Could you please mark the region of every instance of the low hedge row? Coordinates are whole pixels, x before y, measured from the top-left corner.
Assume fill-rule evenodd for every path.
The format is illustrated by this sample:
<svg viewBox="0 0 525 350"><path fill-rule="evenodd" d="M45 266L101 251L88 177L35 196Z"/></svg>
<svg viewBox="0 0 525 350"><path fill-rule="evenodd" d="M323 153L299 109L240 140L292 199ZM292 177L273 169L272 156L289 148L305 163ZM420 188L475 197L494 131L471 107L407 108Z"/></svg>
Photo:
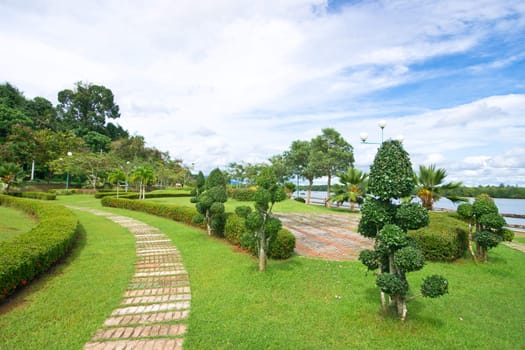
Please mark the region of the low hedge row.
<svg viewBox="0 0 525 350"><path fill-rule="evenodd" d="M137 211L145 212L150 214L167 218L203 229L207 228L204 222L197 223L192 219L198 214L195 208L145 201L111 197L104 197L101 201L103 206L119 208ZM224 234L225 238L233 244L238 245L254 254L256 253L256 242L255 238L246 228L243 218L235 214L228 214L225 225ZM275 239L271 242L268 257L278 259L286 259L292 256L295 245L295 236L289 231L285 229L281 229Z"/></svg>
<svg viewBox="0 0 525 350"><path fill-rule="evenodd" d="M43 192L33 192L29 191L31 192L14 192L9 194L16 197L30 198L32 199L47 200L56 200L56 195L55 193Z"/></svg>
<svg viewBox="0 0 525 350"><path fill-rule="evenodd" d="M37 199L44 200L56 200L56 194L52 193L42 192L22 192L22 197L27 198Z"/></svg>
<svg viewBox="0 0 525 350"><path fill-rule="evenodd" d="M229 187L228 189L227 187L227 192L228 198L231 198L240 201L254 201L255 190L254 189L246 188L233 188Z"/></svg>
<svg viewBox="0 0 525 350"><path fill-rule="evenodd" d="M18 236L10 240L0 242L0 300L11 294L48 269L60 259L67 254L76 238L78 220L72 212L63 206L22 198L0 195L0 205L14 207L38 218L39 224L29 232Z"/></svg>
<svg viewBox="0 0 525 350"><path fill-rule="evenodd" d="M257 255L257 242L255 236L246 227L244 218L236 214L230 214L226 221L224 233L225 238L231 243L239 246L246 250L250 251L253 255ZM267 251L268 257L275 259L287 259L291 257L295 248L295 244L296 240L294 235L289 230L282 228L279 231L276 237L270 242L268 252Z"/></svg>
<svg viewBox="0 0 525 350"><path fill-rule="evenodd" d="M144 212L154 215L167 218L190 225L205 229L205 223L195 224L192 218L198 214L196 209L190 207L173 205L146 201L142 200L137 200L122 198L117 199L116 197L104 197L101 201L103 206L119 208Z"/></svg>
<svg viewBox="0 0 525 350"><path fill-rule="evenodd" d="M191 197L190 193L146 193L146 199L158 198L177 197ZM139 199L139 193L135 192L129 192L119 191L119 198L128 199ZM97 192L94 197L98 199L110 196L116 197L117 192Z"/></svg>

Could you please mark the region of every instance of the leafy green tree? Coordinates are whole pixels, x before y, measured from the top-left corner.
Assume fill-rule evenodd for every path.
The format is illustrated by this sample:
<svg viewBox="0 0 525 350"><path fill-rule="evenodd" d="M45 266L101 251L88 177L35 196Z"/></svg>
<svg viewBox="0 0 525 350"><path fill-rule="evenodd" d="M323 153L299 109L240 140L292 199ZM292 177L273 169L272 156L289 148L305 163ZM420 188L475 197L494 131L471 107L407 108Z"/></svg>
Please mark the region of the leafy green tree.
<svg viewBox="0 0 525 350"><path fill-rule="evenodd" d="M70 129L75 131L76 134L82 137L86 135L89 131L93 131L103 134L108 133L105 127L107 119L116 119L120 117L119 106L115 103L113 94L111 90L103 86L82 82L78 82L73 90L68 89L58 92L58 104L57 108L59 117L65 126Z"/></svg>
<svg viewBox="0 0 525 350"><path fill-rule="evenodd" d="M287 161L288 166L291 168L292 174L308 180L308 188L306 200L306 204L310 204L311 193L314 179L322 176L322 172L320 168L316 166L313 157L313 150L311 142L307 141L295 140L291 145L289 150L284 153L284 156Z"/></svg>
<svg viewBox="0 0 525 350"><path fill-rule="evenodd" d="M487 195L480 195L475 199L473 204L465 203L459 205L457 211L458 215L469 223L469 250L475 262L479 260L485 263L488 259L488 251L498 245L502 240L506 239L504 226L506 225L505 219L500 215L497 207L492 198ZM476 252L474 253L472 242L476 242Z"/></svg>
<svg viewBox="0 0 525 350"><path fill-rule="evenodd" d="M109 183L114 184L116 185L117 193L117 198L119 198L119 191L121 182L127 181L126 180L126 175L122 170L117 168L112 172L108 175L108 179Z"/></svg>
<svg viewBox="0 0 525 350"><path fill-rule="evenodd" d="M270 166L265 166L262 170L257 179L258 188L254 196L255 200L254 206L256 210L248 215L246 219L246 226L256 237L258 244L259 271L264 271L266 267L268 248L282 226L280 220L272 216L272 210L275 203L283 200L287 197L282 186L278 184L275 170Z"/></svg>
<svg viewBox="0 0 525 350"><path fill-rule="evenodd" d="M283 184L292 176L292 168L288 166L288 163L285 155L274 155L269 160L273 168L276 175L277 181L278 183Z"/></svg>
<svg viewBox="0 0 525 350"><path fill-rule="evenodd" d="M226 184L227 183L226 178L222 172L218 169L214 169L210 173L205 183L203 192L200 184L199 175L197 178L198 183L197 188L201 187L196 193L200 193L191 200L196 204L196 209L200 215L194 219L200 221L204 220L206 223L208 235L212 235L212 233L219 236L222 236L224 231L224 227L226 220L224 203L227 201Z"/></svg>
<svg viewBox="0 0 525 350"><path fill-rule="evenodd" d="M353 148L335 129L329 128L322 129L322 134L311 140L312 150L312 165L320 169L323 176L327 176L327 191L329 197L331 194L331 178L338 173L336 172L344 171L348 166L352 166L354 161ZM328 199L326 205L330 208L331 204Z"/></svg>
<svg viewBox="0 0 525 350"><path fill-rule="evenodd" d="M34 120L34 129L49 129L56 132L64 130L62 126L61 126L57 117L57 113L56 109L50 101L42 97L36 97L32 100L27 100L26 107L27 115Z"/></svg>
<svg viewBox="0 0 525 350"><path fill-rule="evenodd" d="M4 163L0 165L0 180L4 185L4 189L3 187L4 192L9 192L10 187L17 182L17 178L19 178L22 174L22 169L17 164L11 163Z"/></svg>
<svg viewBox="0 0 525 350"><path fill-rule="evenodd" d="M137 183L139 187L139 199L145 199L146 188L148 184L149 184L154 180L155 176L152 166L140 166L133 171L131 175L131 181Z"/></svg>
<svg viewBox="0 0 525 350"><path fill-rule="evenodd" d="M406 233L409 229L413 230L428 225L429 219L427 210L416 203L410 203L396 204L396 200L410 195L414 187L414 177L408 154L403 148L400 142L389 140L381 145L371 167L368 189L370 195L366 200L362 208L362 217L357 230L363 235L375 239L375 250L365 250L360 253L360 261L371 270L379 270L375 284L381 289L381 301L383 312L387 311L387 294L390 301L389 305L393 305L402 321L406 319L409 288L406 273L423 269L424 263L423 254L415 242L407 237ZM448 281L437 274L426 278L423 283L421 290L422 296L435 298L442 295L448 291Z"/></svg>
<svg viewBox="0 0 525 350"><path fill-rule="evenodd" d="M338 176L342 186L335 185L335 195L329 199L338 203L349 202L350 204L350 210L354 212L355 204L363 201L366 190L366 185L368 176L369 175L356 168L348 167L347 171L339 173Z"/></svg>
<svg viewBox="0 0 525 350"><path fill-rule="evenodd" d="M27 113L26 108L26 100L22 93L15 87L8 83L0 85L0 142L3 142L10 133L13 126L18 125L28 126L32 128L34 126L34 122Z"/></svg>
<svg viewBox="0 0 525 350"><path fill-rule="evenodd" d="M428 167L421 165L419 167L419 173L416 177L417 195L421 200L423 206L429 210L433 210L433 204L443 196L445 191L453 190L463 185L460 181L456 183L452 182L444 184L444 181L447 175L445 168L436 168L435 164L432 164ZM463 200L462 198L455 196L445 195L446 198L454 202Z"/></svg>

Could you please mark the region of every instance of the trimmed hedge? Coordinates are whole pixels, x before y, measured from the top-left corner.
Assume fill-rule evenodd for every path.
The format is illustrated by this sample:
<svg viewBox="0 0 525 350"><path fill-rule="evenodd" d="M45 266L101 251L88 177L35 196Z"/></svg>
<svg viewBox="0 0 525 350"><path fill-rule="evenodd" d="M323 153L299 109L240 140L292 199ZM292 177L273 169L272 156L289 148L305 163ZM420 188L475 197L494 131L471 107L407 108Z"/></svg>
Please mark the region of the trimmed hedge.
<svg viewBox="0 0 525 350"><path fill-rule="evenodd" d="M425 259L425 260L449 262L462 257L468 248L468 232L458 228L452 231L438 232L422 232L418 231L409 233L409 236L414 238L422 249Z"/></svg>
<svg viewBox="0 0 525 350"><path fill-rule="evenodd" d="M230 214L227 219L224 234L226 239L231 243L239 246L248 251L253 255L257 255L257 241L255 237L246 227L244 218L236 214ZM270 242L268 252L268 257L275 259L287 259L291 257L295 248L295 244L296 240L294 235L289 230L282 228L278 232L276 237Z"/></svg>
<svg viewBox="0 0 525 350"><path fill-rule="evenodd" d="M134 200L111 197L105 197L101 199L102 206L119 208L137 211L145 212L150 214L167 218L203 229L206 228L205 222L193 220L198 214L196 209L190 207L151 202L139 200ZM253 254L257 252L256 247L257 243L253 234L248 231L245 225L245 219L236 214L228 213L224 230L224 235L226 240L235 245L239 245ZM281 229L276 237L270 244L268 256L275 259L286 259L292 256L295 246L295 236L289 231L285 229Z"/></svg>
<svg viewBox="0 0 525 350"><path fill-rule="evenodd" d="M78 220L72 212L63 206L26 199L0 195L0 205L14 207L38 218L39 224L29 232L15 237L10 240L0 242L0 301L44 272L68 253L76 238Z"/></svg>
<svg viewBox="0 0 525 350"><path fill-rule="evenodd" d="M190 207L173 205L146 201L142 200L136 200L121 198L118 199L114 197L104 197L101 201L102 205L108 207L112 207L144 212L154 215L167 218L190 225L205 229L205 223L194 223L192 218L198 214L196 209Z"/></svg>
<svg viewBox="0 0 525 350"><path fill-rule="evenodd" d="M240 201L254 201L255 191L254 189L246 188L233 188L229 187L228 186L227 191L228 198L231 198Z"/></svg>
<svg viewBox="0 0 525 350"><path fill-rule="evenodd" d="M33 199L46 200L56 200L56 195L55 193L43 192L16 192L8 194L17 197L29 198Z"/></svg>
<svg viewBox="0 0 525 350"><path fill-rule="evenodd" d="M191 197L190 193L146 193L146 199L158 198L177 197ZM135 192L129 192L119 191L119 198L128 199L139 199L139 193ZM116 197L117 192L99 192L95 194L95 198L102 198L110 196Z"/></svg>

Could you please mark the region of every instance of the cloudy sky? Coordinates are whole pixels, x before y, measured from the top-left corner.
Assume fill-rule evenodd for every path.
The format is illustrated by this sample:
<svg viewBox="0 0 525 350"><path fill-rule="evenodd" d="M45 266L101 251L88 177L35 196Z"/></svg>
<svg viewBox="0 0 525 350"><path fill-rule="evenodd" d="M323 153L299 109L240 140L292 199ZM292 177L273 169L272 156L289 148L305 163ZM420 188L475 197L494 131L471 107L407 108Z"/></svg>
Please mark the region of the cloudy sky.
<svg viewBox="0 0 525 350"><path fill-rule="evenodd" d="M349 1L303 0L150 0L146 1L0 0L0 80L16 85L29 99L40 95L55 103L58 91L72 87L78 80L103 85L113 90L122 115L117 122L130 131L144 136L149 145L164 151L201 171L225 166L230 162L259 162L288 149L293 140L308 140L320 134L323 127L336 128L354 147L357 167L367 171L378 146L360 144L359 133L368 132L370 141L380 141L381 135L378 120L386 119L385 139L404 135L404 144L415 166L434 164L447 169L451 181L462 181L467 185L490 184L525 184L525 2L521 0Z"/></svg>

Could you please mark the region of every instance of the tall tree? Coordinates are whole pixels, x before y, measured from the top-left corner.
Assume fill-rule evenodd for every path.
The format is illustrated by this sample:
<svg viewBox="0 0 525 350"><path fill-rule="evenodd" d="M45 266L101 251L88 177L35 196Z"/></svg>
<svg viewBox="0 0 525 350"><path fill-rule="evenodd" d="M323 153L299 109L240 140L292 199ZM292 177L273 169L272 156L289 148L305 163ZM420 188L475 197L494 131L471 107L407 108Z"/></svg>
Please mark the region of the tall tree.
<svg viewBox="0 0 525 350"><path fill-rule="evenodd" d="M419 165L419 173L416 177L417 189L417 194L421 201L423 206L429 210L432 210L434 203L442 197L444 191L456 189L463 185L460 181L456 183L452 182L444 184L444 181L447 175L445 168L436 168L435 164L432 164L427 167L423 165ZM447 196L445 197L454 202L461 201L464 199L456 196Z"/></svg>
<svg viewBox="0 0 525 350"><path fill-rule="evenodd" d="M15 87L7 83L0 85L0 142L3 142L10 133L12 126L19 125L27 126L32 128L34 125L33 121L27 113L26 106L27 101L21 92Z"/></svg>
<svg viewBox="0 0 525 350"><path fill-rule="evenodd" d="M313 165L317 167L322 171L322 175L327 176L327 206L329 207L332 205L328 199L331 195L331 179L338 172L343 171L349 166L353 166L354 159L353 148L335 129L330 128L322 129L322 134L316 137L311 141L313 153L312 156Z"/></svg>
<svg viewBox="0 0 525 350"><path fill-rule="evenodd" d="M135 169L131 175L131 181L139 184L139 199L145 199L146 188L148 184L154 180L155 176L152 166L140 166Z"/></svg>
<svg viewBox="0 0 525 350"><path fill-rule="evenodd" d="M321 169L317 167L313 160L312 142L297 140L292 142L289 150L284 153L284 156L287 161L288 166L291 168L293 174L301 178L304 178L308 180L308 188L306 200L306 204L310 204L311 193L314 179L323 175L322 174Z"/></svg>
<svg viewBox="0 0 525 350"><path fill-rule="evenodd" d="M66 127L75 131L80 136L84 136L90 131L97 132L104 135L109 132L104 128L108 119L116 119L120 117L119 106L115 103L113 94L111 90L103 86L82 82L78 82L73 90L68 89L58 92L58 101L59 103L57 107L60 118Z"/></svg>
<svg viewBox="0 0 525 350"><path fill-rule="evenodd" d="M409 285L406 276L408 272L420 270L424 265L424 260L420 248L407 238L406 233L409 229L413 230L428 225L429 219L427 210L417 203L396 204L396 200L410 195L414 187L414 176L408 154L403 148L399 141L386 141L380 147L371 167L368 189L371 196L367 198L362 208L362 216L357 230L364 236L375 239L375 250L365 250L360 253L360 261L371 270L380 269L376 279L376 285L381 289L381 302L384 313L387 309L386 294L390 299L390 305L394 306L401 320L405 320L407 312L406 303L408 299ZM426 297L439 297L448 291L448 282L442 277L438 275L426 277L421 288L422 295Z"/></svg>

